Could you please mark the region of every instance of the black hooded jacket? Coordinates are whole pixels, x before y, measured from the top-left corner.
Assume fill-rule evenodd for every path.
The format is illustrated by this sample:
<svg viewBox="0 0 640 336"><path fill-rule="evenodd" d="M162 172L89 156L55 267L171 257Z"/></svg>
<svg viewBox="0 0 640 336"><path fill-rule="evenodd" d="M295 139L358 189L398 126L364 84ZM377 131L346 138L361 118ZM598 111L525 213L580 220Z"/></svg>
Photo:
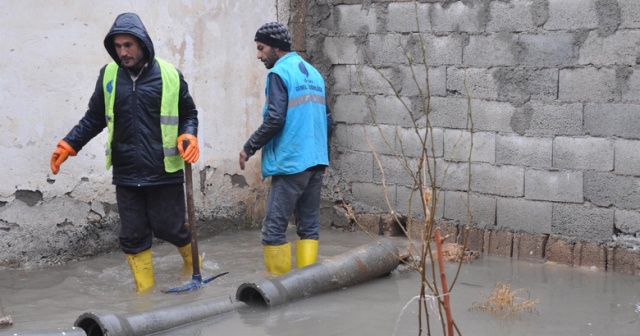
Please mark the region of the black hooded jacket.
<svg viewBox="0 0 640 336"><path fill-rule="evenodd" d="M114 108L114 129L112 145L113 184L125 186L145 186L178 183L183 183L183 171L167 173L164 167L164 157L161 138L160 117L162 85L160 66L156 61L153 44L140 18L134 13L125 13L118 16L104 40L105 48L117 64L121 66L121 61L118 56L113 41L114 35L124 33L133 35L141 42L148 64L134 83L127 69L120 67L118 70ZM94 137L106 128L105 107L103 88L103 78L106 65L100 71L93 95L90 99L86 114L64 139L77 153ZM179 72L180 81L179 114L179 135L187 133L197 136L198 121L196 108L182 74Z"/></svg>

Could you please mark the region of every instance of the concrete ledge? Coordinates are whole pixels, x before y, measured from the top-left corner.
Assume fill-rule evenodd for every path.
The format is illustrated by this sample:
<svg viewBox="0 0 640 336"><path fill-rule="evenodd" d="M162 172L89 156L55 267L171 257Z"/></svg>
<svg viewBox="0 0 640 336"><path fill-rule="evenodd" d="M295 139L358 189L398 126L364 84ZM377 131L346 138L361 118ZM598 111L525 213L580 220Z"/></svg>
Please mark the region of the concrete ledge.
<svg viewBox="0 0 640 336"><path fill-rule="evenodd" d="M594 268L598 270L640 275L640 251L636 251L620 246L613 246L613 242L605 243L579 241L574 238L558 235L522 232L514 232L508 229L486 228L472 226L468 227L468 236L466 236L467 229L466 225L437 220L432 227L441 229L443 236L449 236L448 241L463 244L466 237L468 249L488 254L510 257L518 259L546 261L570 266ZM369 233L390 236L404 236L402 229L392 227L398 224L387 214L359 214L355 217L360 222L360 227L366 229ZM415 220L409 234L412 239L420 239L426 226L423 221ZM405 225L406 217L401 217L401 225Z"/></svg>

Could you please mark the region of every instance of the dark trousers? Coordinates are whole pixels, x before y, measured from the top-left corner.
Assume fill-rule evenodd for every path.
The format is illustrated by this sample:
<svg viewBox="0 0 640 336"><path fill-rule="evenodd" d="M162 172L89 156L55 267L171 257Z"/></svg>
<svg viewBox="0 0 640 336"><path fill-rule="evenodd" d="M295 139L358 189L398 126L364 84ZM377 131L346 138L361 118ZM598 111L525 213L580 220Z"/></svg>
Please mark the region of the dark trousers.
<svg viewBox="0 0 640 336"><path fill-rule="evenodd" d="M116 195L121 224L121 229L119 237L121 248L125 254L135 254L151 248L153 235L178 247L186 246L190 241L190 230L185 224L185 197L183 184L170 184L157 186L139 187L116 186Z"/></svg>
<svg viewBox="0 0 640 336"><path fill-rule="evenodd" d="M262 245L281 245L286 243L286 230L290 218L294 214L298 236L302 239L318 239L320 225L319 218L320 196L324 172L320 170L308 170L297 174L272 176L271 186L267 202L266 216L263 222L262 233Z"/></svg>

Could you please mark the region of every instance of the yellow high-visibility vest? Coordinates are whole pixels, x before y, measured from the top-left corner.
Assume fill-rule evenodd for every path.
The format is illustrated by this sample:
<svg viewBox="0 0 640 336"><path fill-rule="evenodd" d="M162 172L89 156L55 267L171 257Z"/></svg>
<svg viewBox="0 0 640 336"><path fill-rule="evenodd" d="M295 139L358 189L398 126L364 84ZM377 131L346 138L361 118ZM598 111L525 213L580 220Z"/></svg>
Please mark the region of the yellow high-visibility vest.
<svg viewBox="0 0 640 336"><path fill-rule="evenodd" d="M179 100L180 81L178 72L172 64L158 58L155 58L159 65L161 70L162 84L162 92L160 118L165 170L170 173L178 171L184 168L184 161L179 154L177 146L177 142L179 122L179 110L178 106ZM106 154L106 169L111 168L111 143L113 139L114 117L114 107L117 77L119 67L115 62L111 62L107 66L104 73L103 82L103 87L105 103L105 114L108 131L108 136Z"/></svg>

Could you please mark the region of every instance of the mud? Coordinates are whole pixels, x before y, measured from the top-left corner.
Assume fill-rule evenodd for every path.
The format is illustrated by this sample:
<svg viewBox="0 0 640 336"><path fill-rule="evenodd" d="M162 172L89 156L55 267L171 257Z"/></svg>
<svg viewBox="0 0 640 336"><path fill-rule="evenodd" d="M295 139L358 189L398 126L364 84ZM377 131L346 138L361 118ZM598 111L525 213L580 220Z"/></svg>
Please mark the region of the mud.
<svg viewBox="0 0 640 336"><path fill-rule="evenodd" d="M220 277L198 291L176 294L165 294L159 291L188 283L191 273L181 274L181 259L173 245L154 246L156 286L152 292L141 295L134 292L134 284L124 257L120 252L87 260L29 271L9 270L0 272L0 296L6 314L13 316L14 326L0 329L0 335L24 335L41 331L70 330L76 318L84 312L99 310L118 314L139 312L212 298L234 299L237 287L244 282L268 276L264 271L258 230L226 232L199 242L200 251L205 253L202 273L205 277L228 271L227 275ZM640 280L637 276L537 262L528 262L493 256L481 255L477 260L464 265L451 294L453 316L462 335L637 335L640 328ZM402 267L386 276L351 287L298 300L273 309L268 309L245 306L238 310L183 327L165 332L160 335L349 335L419 335L418 301L413 299L418 295L420 279L417 273ZM517 316L502 317L486 312L469 310L473 305L482 302L482 297L490 294L498 282L510 285L513 290L521 288L532 299L539 299L536 313L523 313ZM364 234L324 230L321 234L319 258L326 258L370 242L371 238ZM430 320L432 335L443 335L441 323L433 314ZM454 278L455 263L448 263L448 277ZM290 231L290 239L295 241L295 233ZM423 335L428 335L423 319ZM404 240L398 239L398 244L404 244Z"/></svg>

